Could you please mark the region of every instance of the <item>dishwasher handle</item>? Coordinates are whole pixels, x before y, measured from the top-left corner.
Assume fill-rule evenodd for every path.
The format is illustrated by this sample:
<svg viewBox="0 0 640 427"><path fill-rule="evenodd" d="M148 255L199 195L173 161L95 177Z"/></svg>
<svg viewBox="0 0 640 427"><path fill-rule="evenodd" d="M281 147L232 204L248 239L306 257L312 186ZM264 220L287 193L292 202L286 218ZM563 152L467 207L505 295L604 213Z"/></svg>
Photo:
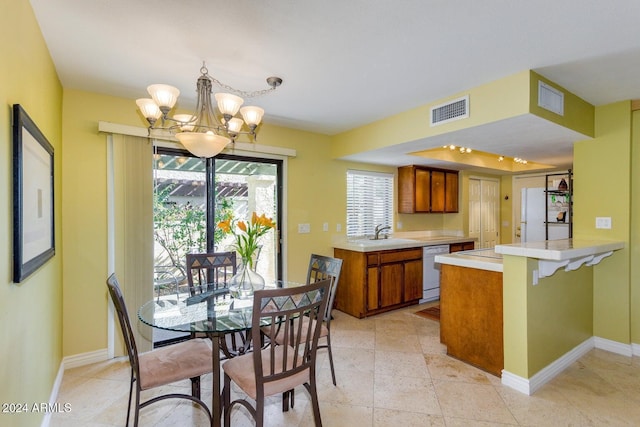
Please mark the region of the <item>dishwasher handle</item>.
<svg viewBox="0 0 640 427"><path fill-rule="evenodd" d="M423 255L433 255L438 254L449 253L450 249L449 245L439 245L437 246L425 246L423 250Z"/></svg>

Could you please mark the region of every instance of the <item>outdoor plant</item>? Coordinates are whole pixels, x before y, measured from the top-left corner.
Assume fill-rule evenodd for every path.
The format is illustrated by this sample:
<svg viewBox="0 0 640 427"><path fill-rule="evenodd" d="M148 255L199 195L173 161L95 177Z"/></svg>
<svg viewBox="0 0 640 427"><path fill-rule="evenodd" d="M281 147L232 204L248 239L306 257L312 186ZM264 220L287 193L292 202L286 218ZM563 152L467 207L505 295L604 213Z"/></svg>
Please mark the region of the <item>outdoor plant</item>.
<svg viewBox="0 0 640 427"><path fill-rule="evenodd" d="M175 268L181 276L186 277L185 265L186 253L201 252L206 251L206 214L204 208L191 203L179 204L169 199L174 186L168 186L154 195L154 236L157 243L165 250L169 265ZM216 204L215 216L217 221L230 215L231 207L231 201L226 198L220 198ZM216 228L214 232L214 242L220 241L224 235L223 231ZM156 264L166 264L168 263L156 260Z"/></svg>

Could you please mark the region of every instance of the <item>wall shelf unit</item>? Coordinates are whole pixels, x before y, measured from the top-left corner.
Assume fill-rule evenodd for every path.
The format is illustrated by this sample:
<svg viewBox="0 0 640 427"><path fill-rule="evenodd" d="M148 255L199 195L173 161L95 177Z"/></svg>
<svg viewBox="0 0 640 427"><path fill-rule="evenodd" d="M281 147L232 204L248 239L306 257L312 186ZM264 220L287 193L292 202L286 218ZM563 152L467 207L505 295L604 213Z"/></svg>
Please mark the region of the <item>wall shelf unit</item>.
<svg viewBox="0 0 640 427"><path fill-rule="evenodd" d="M568 172L550 174L546 174L545 201L546 222L545 220L546 240L551 240L556 239L560 236L567 236L572 239L573 200L572 202L573 185L572 172L569 168Z"/></svg>

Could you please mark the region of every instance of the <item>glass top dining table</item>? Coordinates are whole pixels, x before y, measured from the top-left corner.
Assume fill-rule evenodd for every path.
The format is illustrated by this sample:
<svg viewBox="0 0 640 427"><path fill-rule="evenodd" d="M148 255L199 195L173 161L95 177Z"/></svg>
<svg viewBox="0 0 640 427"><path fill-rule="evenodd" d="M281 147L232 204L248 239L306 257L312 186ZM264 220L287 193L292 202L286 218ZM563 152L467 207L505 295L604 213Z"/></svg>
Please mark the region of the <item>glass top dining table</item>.
<svg viewBox="0 0 640 427"><path fill-rule="evenodd" d="M251 324L253 305L253 298L245 299L234 298L227 288L223 288L188 297L157 300L153 299L147 302L138 309L139 320L152 327L171 331L206 334L211 340L212 345L213 387L211 410L212 416L212 426L220 427L222 411L220 375L221 349L229 357L234 356L225 348L221 348L220 341L224 341L225 334L241 332L246 332L248 337ZM266 286L265 289L283 287L303 286L299 283L279 281L275 284Z"/></svg>

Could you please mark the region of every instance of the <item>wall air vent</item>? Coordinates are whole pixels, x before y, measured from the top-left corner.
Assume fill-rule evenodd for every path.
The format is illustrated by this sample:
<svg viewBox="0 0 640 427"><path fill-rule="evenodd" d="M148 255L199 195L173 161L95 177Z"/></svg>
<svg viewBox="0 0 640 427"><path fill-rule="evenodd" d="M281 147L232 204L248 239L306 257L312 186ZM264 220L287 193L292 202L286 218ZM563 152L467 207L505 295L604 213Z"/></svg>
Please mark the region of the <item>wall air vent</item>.
<svg viewBox="0 0 640 427"><path fill-rule="evenodd" d="M469 95L455 99L444 104L432 107L430 111L430 126L434 126L453 121L463 119L469 117Z"/></svg>
<svg viewBox="0 0 640 427"><path fill-rule="evenodd" d="M538 89L538 106L561 116L564 116L564 94L559 90L539 80Z"/></svg>

